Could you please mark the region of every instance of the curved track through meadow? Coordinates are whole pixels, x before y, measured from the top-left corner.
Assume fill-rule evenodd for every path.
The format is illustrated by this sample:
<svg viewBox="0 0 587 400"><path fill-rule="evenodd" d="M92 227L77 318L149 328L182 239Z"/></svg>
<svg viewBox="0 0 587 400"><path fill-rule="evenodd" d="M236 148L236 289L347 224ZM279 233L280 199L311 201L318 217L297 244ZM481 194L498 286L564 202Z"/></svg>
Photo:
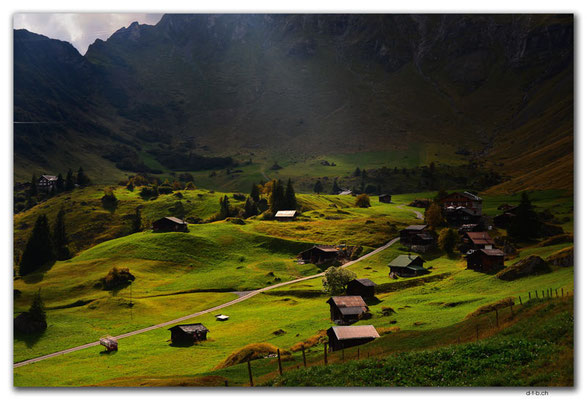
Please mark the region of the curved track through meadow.
<svg viewBox="0 0 587 400"><path fill-rule="evenodd" d="M206 314L245 301L254 296L267 291L288 285L320 277L326 273L321 273L304 277L289 281L276 284L252 291L238 298L211 308L188 315L175 319L116 336L114 337L118 340L168 326L174 324ZM13 368L19 367L40 361L52 358L99 345L99 341L89 343L56 352L19 362L13 364ZM400 238L395 238L384 245L372 251L355 260L348 262L340 267L344 268L348 267L356 263L372 256L386 249L398 241Z"/></svg>

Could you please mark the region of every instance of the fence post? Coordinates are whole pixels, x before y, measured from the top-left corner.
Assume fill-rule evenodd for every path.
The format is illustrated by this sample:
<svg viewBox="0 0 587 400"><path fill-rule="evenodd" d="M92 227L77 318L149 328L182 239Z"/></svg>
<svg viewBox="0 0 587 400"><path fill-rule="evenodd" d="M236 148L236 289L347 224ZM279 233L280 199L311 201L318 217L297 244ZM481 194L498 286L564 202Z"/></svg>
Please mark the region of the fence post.
<svg viewBox="0 0 587 400"><path fill-rule="evenodd" d="M538 292L539 291L535 290L535 296L538 300Z"/></svg>
<svg viewBox="0 0 587 400"><path fill-rule="evenodd" d="M280 350L278 347L277 351L278 361L278 366L279 374L282 375L282 367L280 354Z"/></svg>
<svg viewBox="0 0 587 400"><path fill-rule="evenodd" d="M564 297L563 290L563 288L561 288L561 297Z"/></svg>
<svg viewBox="0 0 587 400"><path fill-rule="evenodd" d="M303 363L305 369L307 367L306 360L305 350L304 346L302 346L302 349Z"/></svg>
<svg viewBox="0 0 587 400"><path fill-rule="evenodd" d="M529 301L531 298L531 292L528 292L529 297Z"/></svg>
<svg viewBox="0 0 587 400"><path fill-rule="evenodd" d="M225 380L225 387L228 387L228 380Z"/></svg>
<svg viewBox="0 0 587 400"><path fill-rule="evenodd" d="M520 305L524 304L522 302L521 296L519 296Z"/></svg>
<svg viewBox="0 0 587 400"><path fill-rule="evenodd" d="M499 309L495 308L496 320L496 325L499 329L499 321L498 314L498 310Z"/></svg>
<svg viewBox="0 0 587 400"><path fill-rule="evenodd" d="M558 288L556 288L555 291L555 297L558 297Z"/></svg>
<svg viewBox="0 0 587 400"><path fill-rule="evenodd" d="M542 298L546 297L545 296L545 293L543 289L542 291Z"/></svg>
<svg viewBox="0 0 587 400"><path fill-rule="evenodd" d="M252 387L254 386L252 373L251 369L250 360L247 360L248 374L249 374L250 386Z"/></svg>
<svg viewBox="0 0 587 400"><path fill-rule="evenodd" d="M327 345L328 344L324 343L324 364L326 365L328 364L327 349Z"/></svg>

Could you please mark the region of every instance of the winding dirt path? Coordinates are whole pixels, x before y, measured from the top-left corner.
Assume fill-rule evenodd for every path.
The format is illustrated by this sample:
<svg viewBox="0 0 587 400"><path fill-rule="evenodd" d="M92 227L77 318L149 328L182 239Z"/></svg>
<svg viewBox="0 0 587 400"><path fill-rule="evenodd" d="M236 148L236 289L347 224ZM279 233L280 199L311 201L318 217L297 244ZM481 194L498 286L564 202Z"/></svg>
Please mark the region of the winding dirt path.
<svg viewBox="0 0 587 400"><path fill-rule="evenodd" d="M321 273L304 277L289 281L280 283L259 289L251 291L245 294L241 293L240 297L236 299L211 308L188 315L169 321L154 325L130 332L116 336L114 337L118 340L150 331L156 329L161 328L203 315L244 301L256 295L273 289L323 276L326 273ZM94 342L78 346L41 356L13 364L13 368L19 367L58 356L100 345L98 340ZM341 266L343 269L356 263L372 256L386 249L398 241L400 238L395 238L384 245L364 255L356 260L351 261Z"/></svg>

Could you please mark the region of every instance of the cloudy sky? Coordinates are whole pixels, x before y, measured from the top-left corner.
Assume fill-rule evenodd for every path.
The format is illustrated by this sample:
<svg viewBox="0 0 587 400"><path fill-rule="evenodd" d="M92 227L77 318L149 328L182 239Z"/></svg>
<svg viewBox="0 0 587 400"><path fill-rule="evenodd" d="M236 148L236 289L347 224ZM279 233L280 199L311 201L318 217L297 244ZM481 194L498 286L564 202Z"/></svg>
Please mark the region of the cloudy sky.
<svg viewBox="0 0 587 400"><path fill-rule="evenodd" d="M122 27L128 27L132 22L137 21L141 24L155 25L160 19L162 14L119 13L115 14L97 13L19 13L14 15L13 24L15 29L26 29L32 32L44 35L51 38L67 41L77 48L81 54L85 54L88 47L98 38L105 40L116 31Z"/></svg>

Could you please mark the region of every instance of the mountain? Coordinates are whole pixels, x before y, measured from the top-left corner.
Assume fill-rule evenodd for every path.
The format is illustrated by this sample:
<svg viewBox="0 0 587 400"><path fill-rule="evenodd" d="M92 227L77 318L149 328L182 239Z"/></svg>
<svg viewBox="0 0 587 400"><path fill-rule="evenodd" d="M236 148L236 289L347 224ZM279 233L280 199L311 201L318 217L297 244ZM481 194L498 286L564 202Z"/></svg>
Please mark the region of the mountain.
<svg viewBox="0 0 587 400"><path fill-rule="evenodd" d="M400 153L416 149L419 165L435 160L465 163L468 158L485 161L486 166L511 178L495 190L514 191L520 188L571 188L573 179L573 15L302 15L247 15L168 14L156 26L133 24L114 33L107 41L97 40L82 57L68 44L23 31L14 31L15 121L44 123L15 124L15 172L17 179L29 179L32 170L62 168L73 161L98 174L103 181L115 181L126 170L143 171L221 168L246 159L297 161L327 155L389 151ZM399 159L388 156L383 160L392 167L399 165Z"/></svg>

